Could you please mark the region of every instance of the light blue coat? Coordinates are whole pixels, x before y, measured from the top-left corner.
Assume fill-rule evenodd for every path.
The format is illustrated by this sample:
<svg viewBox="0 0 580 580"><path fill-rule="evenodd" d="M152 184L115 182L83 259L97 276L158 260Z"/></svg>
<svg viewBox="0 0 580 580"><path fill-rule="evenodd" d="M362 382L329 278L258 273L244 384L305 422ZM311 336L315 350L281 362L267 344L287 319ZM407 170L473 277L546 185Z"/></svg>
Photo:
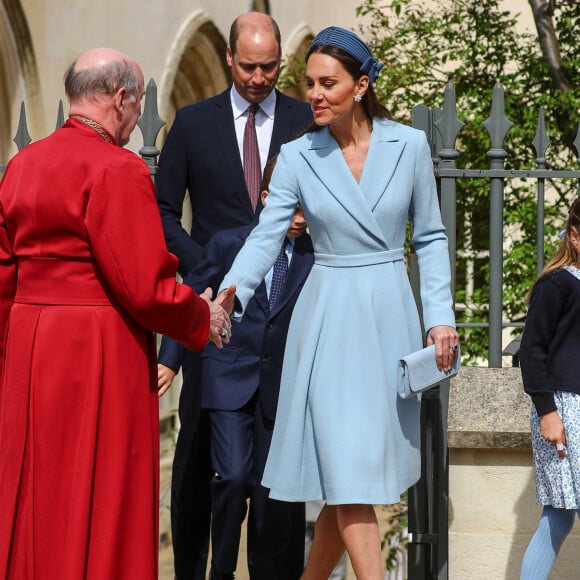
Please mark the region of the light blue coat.
<svg viewBox="0 0 580 580"><path fill-rule="evenodd" d="M234 283L243 309L275 259L297 204L302 204L315 248L315 263L295 308L287 340L276 424L263 481L273 498L292 501L326 499L329 504L357 503L382 504L399 502L399 495L420 477L419 402L399 399L396 387L396 363L399 358L423 346L419 320L402 254L409 215L413 224L413 242L419 261L425 328L443 324L454 326L447 241L440 216L430 152L424 133L392 121L375 119L368 153L360 184L355 180L328 128L310 133L282 147L270 186L266 208L223 282L222 288Z"/></svg>

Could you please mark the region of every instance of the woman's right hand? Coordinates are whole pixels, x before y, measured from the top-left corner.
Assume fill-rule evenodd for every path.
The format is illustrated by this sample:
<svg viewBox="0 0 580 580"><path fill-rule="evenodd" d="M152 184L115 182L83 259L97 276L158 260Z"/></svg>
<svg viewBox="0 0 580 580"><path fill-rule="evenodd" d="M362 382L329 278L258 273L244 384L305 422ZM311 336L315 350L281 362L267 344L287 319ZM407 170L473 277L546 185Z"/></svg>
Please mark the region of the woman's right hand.
<svg viewBox="0 0 580 580"><path fill-rule="evenodd" d="M558 411L552 411L541 416L541 436L554 446L559 444L566 445L566 439L564 426ZM557 450L560 457L565 457L565 450Z"/></svg>
<svg viewBox="0 0 580 580"><path fill-rule="evenodd" d="M455 328L445 325L437 325L428 330L426 342L427 346L435 344L436 350L436 363L438 368L446 372L450 370L454 361L458 354L459 336Z"/></svg>

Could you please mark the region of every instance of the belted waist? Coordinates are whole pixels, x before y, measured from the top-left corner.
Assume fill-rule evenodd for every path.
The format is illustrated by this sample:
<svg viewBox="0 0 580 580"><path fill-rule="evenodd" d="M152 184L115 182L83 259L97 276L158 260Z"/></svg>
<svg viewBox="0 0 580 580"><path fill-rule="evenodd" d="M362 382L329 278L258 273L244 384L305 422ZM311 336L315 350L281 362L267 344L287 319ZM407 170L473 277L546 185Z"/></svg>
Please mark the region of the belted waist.
<svg viewBox="0 0 580 580"><path fill-rule="evenodd" d="M67 305L111 305L111 300L96 270L94 262L90 259L84 260L70 260L59 258L21 258L18 262L18 277L15 302L34 304Z"/></svg>
<svg viewBox="0 0 580 580"><path fill-rule="evenodd" d="M402 260L404 256L404 248L398 248L393 250L380 251L362 254L344 255L336 255L315 253L315 265L334 267L354 267L374 265Z"/></svg>

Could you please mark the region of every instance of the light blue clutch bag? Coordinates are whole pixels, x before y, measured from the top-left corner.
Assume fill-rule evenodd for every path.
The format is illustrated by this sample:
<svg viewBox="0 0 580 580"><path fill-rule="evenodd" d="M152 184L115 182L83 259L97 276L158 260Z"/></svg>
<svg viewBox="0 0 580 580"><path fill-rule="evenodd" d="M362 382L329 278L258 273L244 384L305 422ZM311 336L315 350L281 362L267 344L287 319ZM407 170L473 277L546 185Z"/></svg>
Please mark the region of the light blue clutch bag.
<svg viewBox="0 0 580 580"><path fill-rule="evenodd" d="M410 398L439 384L444 380L454 377L458 373L461 363L461 355L459 349L452 367L449 371L445 372L439 369L436 364L435 349L435 345L431 345L404 357L398 361L397 378L397 385L399 396L404 399Z"/></svg>

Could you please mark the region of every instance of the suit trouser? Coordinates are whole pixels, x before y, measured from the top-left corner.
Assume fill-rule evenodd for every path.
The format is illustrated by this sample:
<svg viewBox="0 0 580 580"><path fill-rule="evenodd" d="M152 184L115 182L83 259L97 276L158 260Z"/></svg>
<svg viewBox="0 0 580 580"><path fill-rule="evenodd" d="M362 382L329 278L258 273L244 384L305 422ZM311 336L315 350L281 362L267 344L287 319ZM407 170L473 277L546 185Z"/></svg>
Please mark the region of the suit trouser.
<svg viewBox="0 0 580 580"><path fill-rule="evenodd" d="M211 483L212 505L212 564L219 574L230 574L236 570L242 523L247 511L247 498L250 498L247 530L248 566L251 580L298 580L303 570L304 554L305 524L304 504L275 501L268 497L268 490L260 485L272 435L273 422L266 417L261 407L259 394L255 394L249 403L240 409L233 411L208 410L210 425L210 449L212 465L215 473Z"/></svg>
<svg viewBox="0 0 580 580"><path fill-rule="evenodd" d="M173 462L171 492L171 522L175 578L179 580L204 580L207 566L211 508L210 501L210 483L212 475L209 450L209 422L206 414L201 412L201 400L200 389L196 387L197 360L193 353L187 352L183 367L183 384L179 404L180 427Z"/></svg>

